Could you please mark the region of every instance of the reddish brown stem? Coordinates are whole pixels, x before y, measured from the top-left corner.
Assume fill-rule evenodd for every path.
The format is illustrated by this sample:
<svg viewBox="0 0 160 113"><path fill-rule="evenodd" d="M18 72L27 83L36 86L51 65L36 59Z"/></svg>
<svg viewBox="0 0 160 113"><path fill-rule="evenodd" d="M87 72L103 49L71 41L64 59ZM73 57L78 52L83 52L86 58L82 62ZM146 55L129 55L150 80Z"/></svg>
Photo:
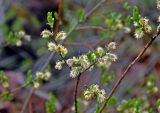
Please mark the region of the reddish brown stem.
<svg viewBox="0 0 160 113"><path fill-rule="evenodd" d="M122 81L126 76L129 71L136 62L138 62L143 55L153 42L159 35L160 34L160 30L155 36L151 38L149 42L145 45L138 55L127 67L121 75L121 76L115 84L111 90L105 101L105 102L102 106L99 113L103 113L102 112L105 108L109 99L110 99L118 87Z"/></svg>
<svg viewBox="0 0 160 113"><path fill-rule="evenodd" d="M90 30L91 29L103 31L107 31L107 29L100 26L81 26L79 27L78 27L74 30Z"/></svg>
<svg viewBox="0 0 160 113"><path fill-rule="evenodd" d="M60 27L60 26L62 15L62 10L63 0L59 0L58 5L58 15L57 22L55 30L55 35L58 31L59 33Z"/></svg>

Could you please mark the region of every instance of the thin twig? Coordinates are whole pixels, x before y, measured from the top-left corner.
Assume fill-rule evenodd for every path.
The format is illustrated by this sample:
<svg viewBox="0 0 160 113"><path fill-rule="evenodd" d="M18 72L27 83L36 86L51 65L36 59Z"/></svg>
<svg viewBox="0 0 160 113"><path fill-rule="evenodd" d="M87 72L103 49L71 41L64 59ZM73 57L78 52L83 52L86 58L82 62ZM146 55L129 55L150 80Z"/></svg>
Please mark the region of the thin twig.
<svg viewBox="0 0 160 113"><path fill-rule="evenodd" d="M33 86L29 93L26 99L24 104L20 113L24 113L27 106L29 100L31 96L34 91L34 90ZM108 0L102 0L102 1L98 3L94 8L93 6L93 10L92 8L86 15L86 19L87 18L97 9L106 1ZM52 52L49 56L49 57L46 62L43 66L44 67L39 70L42 71L43 71L50 61L53 56L55 52ZM74 31L79 23L78 21L77 21L72 28L73 29L69 29L71 30L67 33L67 37ZM77 88L79 83L78 81Z"/></svg>
<svg viewBox="0 0 160 113"><path fill-rule="evenodd" d="M76 83L75 91L74 96L75 101L74 99L75 107L75 112L77 113L78 111L77 103L77 99L78 87L80 80L80 76L82 75L78 75Z"/></svg>
<svg viewBox="0 0 160 113"><path fill-rule="evenodd" d="M102 56L98 58L88 67L83 71L82 72L78 74L76 85L75 90L75 102L74 100L75 104L75 112L77 113L78 111L77 112L78 108L77 103L77 99L78 87L80 80L81 75L84 73L97 63L99 58L103 58L105 55L104 53Z"/></svg>
<svg viewBox="0 0 160 113"><path fill-rule="evenodd" d="M77 93L79 84L80 81L80 78L83 72L84 72L90 68L91 67L87 68L86 70L79 74L77 80L75 90L75 101L74 99L75 105L75 113L78 113L77 98L77 95L78 91ZM87 19L91 14L92 16L92 13L98 9L101 5L107 1L108 0L101 0L98 4L89 11L85 16ZM74 29L76 29L76 28L78 24L77 22L77 24Z"/></svg>
<svg viewBox="0 0 160 113"><path fill-rule="evenodd" d="M100 26L82 26L78 27L74 30L78 30L76 31L81 30L87 30L90 29L88 30L92 29L104 31L107 31L107 29Z"/></svg>
<svg viewBox="0 0 160 113"><path fill-rule="evenodd" d="M25 110L27 106L28 102L34 91L34 87L32 87L28 95L27 96L25 101L24 102L22 109L20 113L25 113ZM47 60L44 64L39 71L43 71L47 66L52 58L55 52L52 52L47 59Z"/></svg>
<svg viewBox="0 0 160 113"><path fill-rule="evenodd" d="M32 106L32 98L30 98L29 105L29 113L33 113Z"/></svg>
<svg viewBox="0 0 160 113"><path fill-rule="evenodd" d="M92 13L96 11L101 5L107 1L108 0L102 0L94 7L86 14L86 18L88 18L91 14L92 16Z"/></svg>
<svg viewBox="0 0 160 113"><path fill-rule="evenodd" d="M112 96L122 81L126 76L129 71L136 62L138 62L143 55L153 42L159 35L160 34L160 30L155 36L150 39L150 40L144 47L140 52L136 58L130 63L121 75L121 76L115 84L111 90L105 101L105 102L102 106L99 113L103 113L102 112L106 106L108 101Z"/></svg>
<svg viewBox="0 0 160 113"><path fill-rule="evenodd" d="M57 34L58 33L60 29L60 25L62 17L62 10L63 0L59 0L58 7L58 14L57 21L55 29L55 34Z"/></svg>

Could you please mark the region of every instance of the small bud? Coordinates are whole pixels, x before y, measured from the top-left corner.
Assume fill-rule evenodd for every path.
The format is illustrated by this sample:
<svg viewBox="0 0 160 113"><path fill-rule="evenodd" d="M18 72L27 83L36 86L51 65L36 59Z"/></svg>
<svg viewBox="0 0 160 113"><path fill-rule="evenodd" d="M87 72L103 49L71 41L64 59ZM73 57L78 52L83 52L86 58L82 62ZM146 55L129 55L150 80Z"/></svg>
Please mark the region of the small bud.
<svg viewBox="0 0 160 113"><path fill-rule="evenodd" d="M56 51L62 55L64 58L66 56L68 52L67 48L66 48L63 46L59 44L57 47L57 50Z"/></svg>
<svg viewBox="0 0 160 113"><path fill-rule="evenodd" d="M6 88L10 85L9 84L8 78L4 73L3 71L0 71L0 80L2 84L3 87Z"/></svg>
<svg viewBox="0 0 160 113"><path fill-rule="evenodd" d="M48 45L48 50L51 51L56 51L57 47L55 43L51 42L49 42Z"/></svg>
<svg viewBox="0 0 160 113"><path fill-rule="evenodd" d="M144 32L140 29L137 29L134 34L135 38L140 39L138 38L142 38L144 36Z"/></svg>
<svg viewBox="0 0 160 113"><path fill-rule="evenodd" d="M70 77L73 78L77 77L79 73L79 68L77 67L73 67L70 72Z"/></svg>
<svg viewBox="0 0 160 113"><path fill-rule="evenodd" d="M55 40L58 41L64 40L67 36L67 35L64 31L60 31L62 32L59 32L56 36Z"/></svg>
<svg viewBox="0 0 160 113"><path fill-rule="evenodd" d="M138 25L138 23L134 21L133 23L136 28Z"/></svg>
<svg viewBox="0 0 160 113"><path fill-rule="evenodd" d="M158 92L158 87L153 87L153 91L154 93Z"/></svg>
<svg viewBox="0 0 160 113"><path fill-rule="evenodd" d="M153 85L151 81L148 81L147 84L147 86L152 86Z"/></svg>
<svg viewBox="0 0 160 113"><path fill-rule="evenodd" d="M124 32L126 33L130 33L131 31L132 30L128 27L124 27Z"/></svg>
<svg viewBox="0 0 160 113"><path fill-rule="evenodd" d="M19 31L18 34L19 37L21 38L25 36L25 32L23 31Z"/></svg>
<svg viewBox="0 0 160 113"><path fill-rule="evenodd" d="M120 22L118 22L116 26L117 29L121 29L123 26L124 25Z"/></svg>
<svg viewBox="0 0 160 113"><path fill-rule="evenodd" d="M96 53L100 56L102 56L104 53L104 49L102 47L98 47L96 50Z"/></svg>
<svg viewBox="0 0 160 113"><path fill-rule="evenodd" d="M93 95L89 90L85 90L87 91L84 91L84 96L86 100L87 98L87 100L92 98L93 96Z"/></svg>
<svg viewBox="0 0 160 113"><path fill-rule="evenodd" d="M103 89L99 91L98 94L97 99L99 103L101 103L105 101L105 90Z"/></svg>
<svg viewBox="0 0 160 113"><path fill-rule="evenodd" d="M37 81L35 81L33 85L33 87L37 89L38 88L40 87L40 83Z"/></svg>
<svg viewBox="0 0 160 113"><path fill-rule="evenodd" d="M150 33L152 30L151 26L150 25L146 25L144 28L144 30L146 33Z"/></svg>
<svg viewBox="0 0 160 113"><path fill-rule="evenodd" d="M148 25L149 21L149 18L148 20L145 16L145 18L141 18L139 21L139 22L141 26L145 26Z"/></svg>
<svg viewBox="0 0 160 113"><path fill-rule="evenodd" d="M117 55L116 55L112 53L106 53L106 57L107 55L109 60L110 59L112 61L116 61L118 59Z"/></svg>
<svg viewBox="0 0 160 113"><path fill-rule="evenodd" d="M110 42L108 45L108 49L111 50L112 49L116 49L116 43L114 42Z"/></svg>
<svg viewBox="0 0 160 113"><path fill-rule="evenodd" d="M60 70L62 69L62 64L64 64L64 61L58 61L57 63L56 61L55 69Z"/></svg>
<svg viewBox="0 0 160 113"><path fill-rule="evenodd" d="M45 72L44 75L45 75L44 80L48 81L51 77L51 73L49 72Z"/></svg>
<svg viewBox="0 0 160 113"><path fill-rule="evenodd" d="M80 56L79 60L82 68L85 69L89 67L90 65L90 63L87 56L85 55L81 55L83 56Z"/></svg>
<svg viewBox="0 0 160 113"><path fill-rule="evenodd" d="M19 39L16 43L16 44L19 48L22 44L22 41L20 40Z"/></svg>
<svg viewBox="0 0 160 113"><path fill-rule="evenodd" d="M87 99L91 99L95 97L97 97L98 102L100 103L104 102L105 98L105 90L104 89L100 90L99 86L96 84L91 85L85 92L84 90L84 97Z"/></svg>
<svg viewBox="0 0 160 113"><path fill-rule="evenodd" d="M54 36L53 35L49 30L43 30L41 34L42 36L42 38L49 38L50 36Z"/></svg>
<svg viewBox="0 0 160 113"><path fill-rule="evenodd" d="M9 83L6 81L2 83L2 85L4 88L8 88L9 87Z"/></svg>
<svg viewBox="0 0 160 113"><path fill-rule="evenodd" d="M39 79L44 79L44 74L41 72L36 72L36 78Z"/></svg>
<svg viewBox="0 0 160 113"><path fill-rule="evenodd" d="M69 67L71 67L75 62L76 64L77 60L74 56L72 59L67 59L66 62Z"/></svg>

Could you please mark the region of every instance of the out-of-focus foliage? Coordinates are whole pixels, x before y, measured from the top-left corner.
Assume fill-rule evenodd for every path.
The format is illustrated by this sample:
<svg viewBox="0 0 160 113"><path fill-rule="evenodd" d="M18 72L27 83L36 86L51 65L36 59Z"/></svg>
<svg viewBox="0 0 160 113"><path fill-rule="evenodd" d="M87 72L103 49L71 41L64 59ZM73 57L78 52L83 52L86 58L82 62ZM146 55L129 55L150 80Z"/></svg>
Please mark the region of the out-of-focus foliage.
<svg viewBox="0 0 160 113"><path fill-rule="evenodd" d="M55 95L51 94L50 93L50 99L46 102L45 106L46 108L46 113L51 113L55 112L55 107L56 99Z"/></svg>

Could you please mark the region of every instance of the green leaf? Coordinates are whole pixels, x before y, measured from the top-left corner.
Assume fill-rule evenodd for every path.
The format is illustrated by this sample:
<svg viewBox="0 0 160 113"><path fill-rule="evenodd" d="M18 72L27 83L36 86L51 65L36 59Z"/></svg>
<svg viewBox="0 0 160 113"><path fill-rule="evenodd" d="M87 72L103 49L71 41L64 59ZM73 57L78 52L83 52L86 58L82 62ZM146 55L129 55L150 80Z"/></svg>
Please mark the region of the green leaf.
<svg viewBox="0 0 160 113"><path fill-rule="evenodd" d="M128 26L131 22L131 17L132 16L128 15L125 20L125 22Z"/></svg>
<svg viewBox="0 0 160 113"><path fill-rule="evenodd" d="M18 37L15 36L13 32L9 32L8 36L6 38L7 43L11 45L15 45L18 40L19 40Z"/></svg>
<svg viewBox="0 0 160 113"><path fill-rule="evenodd" d="M32 83L33 78L32 75L32 71L30 70L28 70L27 75L27 80L25 84L23 85L25 86L31 83Z"/></svg>
<svg viewBox="0 0 160 113"><path fill-rule="evenodd" d="M9 81L7 75L6 77L3 71L0 71L0 81L2 84L3 88L7 88L9 86L9 82L7 81Z"/></svg>
<svg viewBox="0 0 160 113"><path fill-rule="evenodd" d="M48 12L47 15L47 21L51 28L53 28L54 24L54 19L52 13L53 12Z"/></svg>
<svg viewBox="0 0 160 113"><path fill-rule="evenodd" d="M107 85L114 79L115 75L113 71L109 72L102 72L102 73L100 77L100 78L105 85Z"/></svg>
<svg viewBox="0 0 160 113"><path fill-rule="evenodd" d="M98 32L100 33L100 37L101 39L105 39L107 37L107 33L103 31Z"/></svg>
<svg viewBox="0 0 160 113"><path fill-rule="evenodd" d="M89 51L87 54L87 57L90 63L92 63L94 59L93 52Z"/></svg>
<svg viewBox="0 0 160 113"><path fill-rule="evenodd" d="M130 5L129 7L128 2L125 2L123 6L124 9L129 10L130 9Z"/></svg>
<svg viewBox="0 0 160 113"><path fill-rule="evenodd" d="M10 10L9 8L9 12L8 10L6 16L5 14L5 19L4 19L6 23L9 19L10 19L14 17L15 15L16 17L16 11L11 8Z"/></svg>
<svg viewBox="0 0 160 113"><path fill-rule="evenodd" d="M45 103L46 111L46 113L51 113L55 112L55 107L56 99L55 95L51 94L48 95L50 95L50 99Z"/></svg>
<svg viewBox="0 0 160 113"><path fill-rule="evenodd" d="M91 17L90 20L91 24L96 26L100 24L102 22L102 18L99 16L95 16L97 17Z"/></svg>
<svg viewBox="0 0 160 113"><path fill-rule="evenodd" d="M12 25L11 28L13 31L18 31L23 29L23 27L24 19L22 18L17 18Z"/></svg>
<svg viewBox="0 0 160 113"><path fill-rule="evenodd" d="M25 68L30 66L32 63L32 59L31 58L27 58L23 60L21 64L21 68L24 69L22 68L26 69Z"/></svg>
<svg viewBox="0 0 160 113"><path fill-rule="evenodd" d="M139 21L140 17L139 11L138 7L134 6L133 11L133 17L134 21Z"/></svg>
<svg viewBox="0 0 160 113"><path fill-rule="evenodd" d="M100 108L99 104L96 104L96 108L94 113L99 113Z"/></svg>
<svg viewBox="0 0 160 113"><path fill-rule="evenodd" d="M78 18L80 22L85 22L86 20L85 12L84 9L80 9L79 11L78 9Z"/></svg>
<svg viewBox="0 0 160 113"><path fill-rule="evenodd" d="M10 101L14 99L14 98L13 94L10 94L6 92L3 92L2 95L3 95L2 100L5 101Z"/></svg>
<svg viewBox="0 0 160 113"><path fill-rule="evenodd" d="M117 99L113 96L108 100L108 104L109 106L114 105L117 103Z"/></svg>

